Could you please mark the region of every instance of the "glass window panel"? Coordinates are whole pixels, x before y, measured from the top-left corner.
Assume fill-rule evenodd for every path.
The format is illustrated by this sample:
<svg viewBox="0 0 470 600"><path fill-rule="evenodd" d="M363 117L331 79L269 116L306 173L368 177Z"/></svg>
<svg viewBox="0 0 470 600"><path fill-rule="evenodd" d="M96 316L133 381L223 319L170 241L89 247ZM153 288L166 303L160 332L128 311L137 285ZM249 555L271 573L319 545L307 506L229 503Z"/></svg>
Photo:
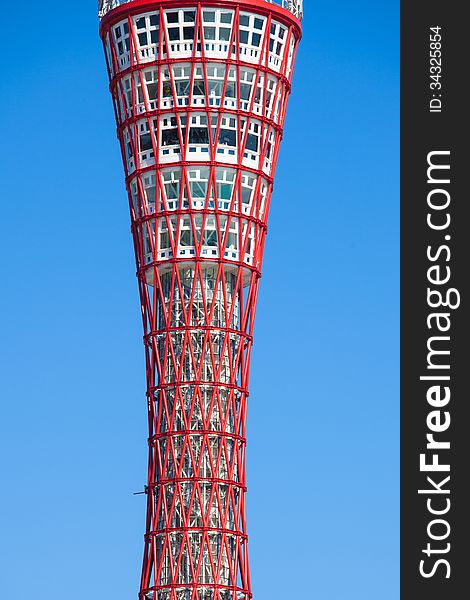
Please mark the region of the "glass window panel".
<svg viewBox="0 0 470 600"><path fill-rule="evenodd" d="M168 13L167 14L167 19L168 23L177 23L178 21L178 12L170 12Z"/></svg>
<svg viewBox="0 0 470 600"><path fill-rule="evenodd" d="M258 18L255 18L254 21L254 28L260 30L263 28L263 20Z"/></svg>
<svg viewBox="0 0 470 600"><path fill-rule="evenodd" d="M222 12L220 15L220 19L221 23L231 23L232 21L232 13L226 13Z"/></svg>
<svg viewBox="0 0 470 600"><path fill-rule="evenodd" d="M237 234L230 231L227 237L227 248L234 249L238 248L237 247Z"/></svg>
<svg viewBox="0 0 470 600"><path fill-rule="evenodd" d="M207 186L207 182L191 182L191 194L192 198L206 199Z"/></svg>
<svg viewBox="0 0 470 600"><path fill-rule="evenodd" d="M236 96L235 89L235 82L227 81L226 90L226 94L225 92L226 97L233 98L237 97Z"/></svg>
<svg viewBox="0 0 470 600"><path fill-rule="evenodd" d="M147 202L150 203L155 203L156 199L156 186L154 185L152 186L147 188L146 190Z"/></svg>
<svg viewBox="0 0 470 600"><path fill-rule="evenodd" d="M189 137L189 142L192 143L208 144L209 142L208 132L207 127L191 127Z"/></svg>
<svg viewBox="0 0 470 600"><path fill-rule="evenodd" d="M230 184L224 183L218 185L218 198L221 199L225 200L229 200L231 199L232 191L232 185Z"/></svg>
<svg viewBox="0 0 470 600"><path fill-rule="evenodd" d="M143 46L148 45L147 33L145 32L143 33L139 33L138 36L140 45Z"/></svg>
<svg viewBox="0 0 470 600"><path fill-rule="evenodd" d="M214 40L216 39L215 35L216 31L215 27L204 27L204 38L207 40Z"/></svg>
<svg viewBox="0 0 470 600"><path fill-rule="evenodd" d="M214 247L218 245L217 232L218 231L212 230L205 230L203 244L207 246L211 246Z"/></svg>
<svg viewBox="0 0 470 600"><path fill-rule="evenodd" d="M217 80L209 80L208 83L208 87L209 95L214 96L221 96L222 88L222 82Z"/></svg>
<svg viewBox="0 0 470 600"><path fill-rule="evenodd" d="M182 81L177 81L175 86L176 88L176 92L178 96L184 96L189 95L189 80L184 80Z"/></svg>
<svg viewBox="0 0 470 600"><path fill-rule="evenodd" d="M228 28L220 28L219 33L219 39L222 41L230 41L231 34L231 30Z"/></svg>
<svg viewBox="0 0 470 600"><path fill-rule="evenodd" d="M150 18L150 25L153 26L158 26L159 24L159 15L151 15Z"/></svg>
<svg viewBox="0 0 470 600"><path fill-rule="evenodd" d="M250 98L252 86L248 84L244 83L240 83L240 95L241 99L245 100L249 100Z"/></svg>
<svg viewBox="0 0 470 600"><path fill-rule="evenodd" d="M231 146L235 147L236 145L236 132L235 130L227 129L220 129L219 134L219 143L222 144Z"/></svg>
<svg viewBox="0 0 470 600"><path fill-rule="evenodd" d="M215 22L215 11L204 11L204 21L209 22Z"/></svg>
<svg viewBox="0 0 470 600"><path fill-rule="evenodd" d="M170 244L170 240L168 232L164 232L160 234L160 248L169 248Z"/></svg>
<svg viewBox="0 0 470 600"><path fill-rule="evenodd" d="M146 22L145 17L141 17L136 21L136 25L138 29L145 29L146 25Z"/></svg>
<svg viewBox="0 0 470 600"><path fill-rule="evenodd" d="M240 36L240 43L245 44L249 43L248 42L248 38L249 34L248 31L244 30L240 30L239 34Z"/></svg>
<svg viewBox="0 0 470 600"><path fill-rule="evenodd" d="M171 129L163 130L162 133L162 144L163 146L172 145L179 145L178 129L174 128L176 129Z"/></svg>
<svg viewBox="0 0 470 600"><path fill-rule="evenodd" d="M147 133L140 136L140 141L141 151L147 151L152 149L152 145L151 136L149 133Z"/></svg>
<svg viewBox="0 0 470 600"><path fill-rule="evenodd" d="M175 41L179 40L179 35L180 31L179 28L168 28L168 33L170 41Z"/></svg>
<svg viewBox="0 0 470 600"><path fill-rule="evenodd" d="M184 230L182 231L181 232L181 237L180 242L181 246L193 246L193 238L192 231L190 230Z"/></svg>
<svg viewBox="0 0 470 600"><path fill-rule="evenodd" d="M243 26L249 26L249 16L247 15L240 15L240 25Z"/></svg>
<svg viewBox="0 0 470 600"><path fill-rule="evenodd" d="M184 21L187 22L195 22L195 11L185 11L184 14Z"/></svg>
<svg viewBox="0 0 470 600"><path fill-rule="evenodd" d="M158 89L158 83L150 83L147 85L148 95L150 100L155 100L157 99Z"/></svg>
<svg viewBox="0 0 470 600"><path fill-rule="evenodd" d="M252 45L258 47L260 46L261 36L261 35L256 33L252 33Z"/></svg>
<svg viewBox="0 0 470 600"><path fill-rule="evenodd" d="M176 182L165 183L165 187L166 195L167 199L171 200L178 199L179 197L179 182L175 181Z"/></svg>
<svg viewBox="0 0 470 600"><path fill-rule="evenodd" d="M194 82L193 89L193 93L194 95L203 96L205 95L205 89L204 80L195 80Z"/></svg>
<svg viewBox="0 0 470 600"><path fill-rule="evenodd" d="M188 40L192 40L194 39L194 35L195 29L194 27L184 27L183 30L183 39Z"/></svg>
<svg viewBox="0 0 470 600"><path fill-rule="evenodd" d="M242 187L242 200L243 204L249 204L250 202L252 190L251 189L246 187Z"/></svg>

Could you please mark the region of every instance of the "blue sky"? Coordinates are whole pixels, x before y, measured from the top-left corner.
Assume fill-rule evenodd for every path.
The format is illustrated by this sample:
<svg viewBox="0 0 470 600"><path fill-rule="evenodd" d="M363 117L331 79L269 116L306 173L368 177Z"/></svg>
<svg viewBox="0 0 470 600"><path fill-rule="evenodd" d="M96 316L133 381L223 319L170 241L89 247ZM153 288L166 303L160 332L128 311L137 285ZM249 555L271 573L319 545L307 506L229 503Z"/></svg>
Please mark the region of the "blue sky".
<svg viewBox="0 0 470 600"><path fill-rule="evenodd" d="M398 596L398 240L399 2L370 0L317 2L306 0L304 30L275 187L256 326L248 430L249 524L252 580L255 600L281 600L298 597L326 600L395 600ZM0 82L2 203L1 260L2 273L0 363L3 398L0 431L0 530L0 596L33 595L35 600L129 599L137 597L144 526L144 497L131 494L142 489L146 475L146 420L144 364L138 296L122 169L95 14L96 1L4 4L3 76Z"/></svg>

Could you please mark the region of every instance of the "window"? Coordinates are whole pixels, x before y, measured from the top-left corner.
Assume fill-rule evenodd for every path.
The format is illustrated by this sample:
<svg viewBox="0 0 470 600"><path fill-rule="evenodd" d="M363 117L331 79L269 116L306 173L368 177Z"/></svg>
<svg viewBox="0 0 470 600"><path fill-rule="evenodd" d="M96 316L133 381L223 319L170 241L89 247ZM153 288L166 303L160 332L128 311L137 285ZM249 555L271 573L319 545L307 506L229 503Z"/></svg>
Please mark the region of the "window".
<svg viewBox="0 0 470 600"><path fill-rule="evenodd" d="M140 187L138 180L134 179L131 183L131 195L132 195L135 218L139 218L147 214L155 213L156 193L156 177L154 173L147 173L140 178Z"/></svg>
<svg viewBox="0 0 470 600"><path fill-rule="evenodd" d="M209 96L216 96L220 98L222 94L223 85L223 81L209 79L208 82L208 90Z"/></svg>
<svg viewBox="0 0 470 600"><path fill-rule="evenodd" d="M204 27L204 36L205 40L215 40L216 38L216 34L215 36L216 31L215 27Z"/></svg>
<svg viewBox="0 0 470 600"><path fill-rule="evenodd" d="M168 231L169 230L162 230L160 234L160 250L169 248L170 246L170 237Z"/></svg>
<svg viewBox="0 0 470 600"><path fill-rule="evenodd" d="M193 40L194 38L195 32L195 28L193 27L184 27L183 30L183 39L186 40Z"/></svg>
<svg viewBox="0 0 470 600"><path fill-rule="evenodd" d="M258 150L258 145L259 141L257 136L253 134L248 134L246 144L246 149L255 152L259 151Z"/></svg>
<svg viewBox="0 0 470 600"><path fill-rule="evenodd" d="M219 144L231 146L235 147L237 138L235 130L229 129L221 128L219 132Z"/></svg>
<svg viewBox="0 0 470 600"><path fill-rule="evenodd" d="M225 92L225 96L229 98L235 98L236 95L235 90L235 82L227 81L226 86Z"/></svg>
<svg viewBox="0 0 470 600"><path fill-rule="evenodd" d="M163 81L162 92L164 98L168 98L172 96L172 89L171 82L167 81L165 81L164 83Z"/></svg>
<svg viewBox="0 0 470 600"><path fill-rule="evenodd" d="M232 192L233 186L227 183L219 183L218 181L217 186L217 195L219 199L224 200L230 200Z"/></svg>
<svg viewBox="0 0 470 600"><path fill-rule="evenodd" d="M261 45L262 37L262 33L265 23L265 19L260 18L253 15L241 14L239 18L240 30L239 29L240 43L246 45L250 45L255 48L259 48ZM243 53L249 56L245 50ZM253 56L252 52L250 56Z"/></svg>
<svg viewBox="0 0 470 600"><path fill-rule="evenodd" d="M170 42L176 42L180 41L191 42L194 40L195 32L195 10L186 10L184 11L165 12L168 26L168 37ZM175 50L175 46L170 49Z"/></svg>
<svg viewBox="0 0 470 600"><path fill-rule="evenodd" d="M270 32L269 50L270 52L269 62L276 67L279 67L281 63L281 58L283 54L286 40L286 31L285 27L278 23L272 21Z"/></svg>
<svg viewBox="0 0 470 600"><path fill-rule="evenodd" d="M129 57L130 45L129 29L128 22L124 21L116 26L113 31L114 35L115 48L118 59L119 67L127 66Z"/></svg>
<svg viewBox="0 0 470 600"><path fill-rule="evenodd" d="M219 39L222 41L230 41L231 35L231 30L228 28L220 28L219 33Z"/></svg>
<svg viewBox="0 0 470 600"><path fill-rule="evenodd" d="M166 129L162 131L162 145L164 146L175 145L179 145L179 139L178 130L179 129L176 128L172 129Z"/></svg>
<svg viewBox="0 0 470 600"><path fill-rule="evenodd" d="M150 130L148 119L143 121L139 121L137 125L138 132L139 148L139 161L141 165L146 161L152 160L153 162L154 157L153 144L153 140L152 136L155 134ZM153 126L156 127L156 122L155 120Z"/></svg>
<svg viewBox="0 0 470 600"><path fill-rule="evenodd" d="M170 209L174 208L170 201L178 200L180 195L180 189L181 169L173 169L171 170L166 170L162 171L163 184L165 191L165 195Z"/></svg>
<svg viewBox="0 0 470 600"><path fill-rule="evenodd" d="M240 86L240 98L243 100L249 100L251 95L252 85L245 83L241 83Z"/></svg>
<svg viewBox="0 0 470 600"><path fill-rule="evenodd" d="M155 212L156 196L156 179L155 174L150 174L142 176L146 204L148 212L152 213Z"/></svg>
<svg viewBox="0 0 470 600"><path fill-rule="evenodd" d="M194 80L193 89L193 95L200 96L205 96L206 91L205 90L205 81L202 79L198 80Z"/></svg>
<svg viewBox="0 0 470 600"><path fill-rule="evenodd" d="M153 109L157 108L156 104L151 104L157 101L158 95L158 73L157 69L153 69L144 71L144 79L146 84L147 92L147 97L150 103L150 108Z"/></svg>
<svg viewBox="0 0 470 600"><path fill-rule="evenodd" d="M204 127L191 127L189 135L189 143L204 144L209 144L209 138L207 126Z"/></svg>
<svg viewBox="0 0 470 600"><path fill-rule="evenodd" d="M189 95L189 80L181 80L176 82L175 86L176 88L176 92L177 96L185 96Z"/></svg>
<svg viewBox="0 0 470 600"><path fill-rule="evenodd" d="M204 232L203 245L215 247L218 246L218 237L217 233L219 233L214 229L215 230L210 230L206 228Z"/></svg>
<svg viewBox="0 0 470 600"><path fill-rule="evenodd" d="M195 182L190 182L190 188L191 198L198 199L205 199L207 194L207 182L203 182L197 181Z"/></svg>
<svg viewBox="0 0 470 600"><path fill-rule="evenodd" d="M180 29L178 28L168 28L168 36L170 41L176 41L180 39Z"/></svg>
<svg viewBox="0 0 470 600"><path fill-rule="evenodd" d="M136 32L136 36L139 44L139 55L141 59L152 59L157 53L157 45L159 41L159 14L147 14L149 15L140 16L135 19L134 24Z"/></svg>
<svg viewBox="0 0 470 600"><path fill-rule="evenodd" d="M215 22L215 11L204 10L203 13L203 20L206 22Z"/></svg>
<svg viewBox="0 0 470 600"><path fill-rule="evenodd" d="M140 135L140 150L143 151L151 150L152 148L152 143L151 134L149 133L144 133Z"/></svg>

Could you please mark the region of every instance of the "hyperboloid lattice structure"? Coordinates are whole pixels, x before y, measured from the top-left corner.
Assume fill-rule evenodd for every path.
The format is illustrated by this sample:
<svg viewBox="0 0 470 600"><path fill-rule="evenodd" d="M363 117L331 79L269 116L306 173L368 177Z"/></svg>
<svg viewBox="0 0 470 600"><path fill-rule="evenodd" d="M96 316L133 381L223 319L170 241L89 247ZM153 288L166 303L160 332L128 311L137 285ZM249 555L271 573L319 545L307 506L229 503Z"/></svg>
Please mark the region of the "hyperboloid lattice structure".
<svg viewBox="0 0 470 600"><path fill-rule="evenodd" d="M128 191L144 329L148 392L149 451L146 529L140 600L247 600L252 597L248 561L246 521L245 434L249 371L255 313L271 195L297 47L301 34L302 0L203 0L127 1L107 0L100 2L101 34L104 45Z"/></svg>

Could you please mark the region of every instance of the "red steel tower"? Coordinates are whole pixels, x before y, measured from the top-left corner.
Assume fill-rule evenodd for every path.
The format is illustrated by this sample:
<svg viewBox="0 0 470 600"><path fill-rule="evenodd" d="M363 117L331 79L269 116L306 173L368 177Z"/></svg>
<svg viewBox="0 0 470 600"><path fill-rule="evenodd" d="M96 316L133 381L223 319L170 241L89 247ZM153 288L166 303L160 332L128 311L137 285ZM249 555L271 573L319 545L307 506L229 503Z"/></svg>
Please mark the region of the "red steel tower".
<svg viewBox="0 0 470 600"><path fill-rule="evenodd" d="M245 433L250 359L254 321L271 194L298 43L301 36L302 0L105 0L100 2L101 36L103 40L128 191L144 330L148 395L149 452L146 529L140 600L247 600L252 597L248 561L246 521Z"/></svg>

